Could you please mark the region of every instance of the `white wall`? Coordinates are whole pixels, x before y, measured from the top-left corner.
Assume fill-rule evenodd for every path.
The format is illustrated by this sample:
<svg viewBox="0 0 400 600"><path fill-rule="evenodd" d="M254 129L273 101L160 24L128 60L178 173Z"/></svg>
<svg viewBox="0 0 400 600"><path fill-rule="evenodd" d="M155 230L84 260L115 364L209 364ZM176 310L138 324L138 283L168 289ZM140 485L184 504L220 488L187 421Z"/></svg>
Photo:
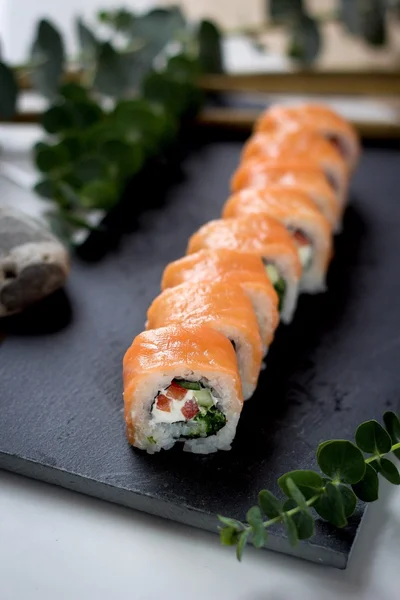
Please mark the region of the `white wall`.
<svg viewBox="0 0 400 600"><path fill-rule="evenodd" d="M73 20L76 15L81 15L89 20L97 10L104 8L111 9L123 6L135 9L145 9L155 3L153 0L0 0L0 33L2 52L6 60L15 63L22 63L26 61L32 40L35 25L39 19L44 17L53 21L64 34L69 53L74 51L74 46Z"/></svg>

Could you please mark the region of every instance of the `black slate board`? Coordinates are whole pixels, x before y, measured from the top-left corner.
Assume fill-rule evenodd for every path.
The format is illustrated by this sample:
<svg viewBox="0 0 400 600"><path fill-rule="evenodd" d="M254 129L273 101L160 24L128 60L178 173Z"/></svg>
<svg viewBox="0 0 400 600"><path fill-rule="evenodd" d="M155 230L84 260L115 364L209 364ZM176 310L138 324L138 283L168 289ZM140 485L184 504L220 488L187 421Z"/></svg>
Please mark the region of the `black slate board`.
<svg viewBox="0 0 400 600"><path fill-rule="evenodd" d="M204 457L183 453L179 449L153 456L131 449L125 440L122 410L121 360L134 335L142 329L148 304L157 295L163 266L184 253L188 236L207 220L217 217L228 190L228 182L238 160L241 142L233 139L197 144L182 165L186 177L166 192L165 205L159 206L141 190L136 202L155 205L135 220L136 231L122 238L120 247L95 264L76 259L68 286L26 315L1 323L6 336L0 348L0 467L130 507L215 532L217 512L242 519L263 486L277 493L276 477L290 469L315 467L314 450L320 441L334 437L350 438L361 420L380 417L383 411L396 405L400 387L400 312L398 308L400 239L399 180L400 150L367 148L352 186L352 202L346 214L344 230L336 243L336 256L329 275L329 293L315 297L302 296L293 325L279 330L255 396L246 404L232 451ZM283 532L278 529L269 537L269 548L344 569L364 510L360 506L349 527L338 531L321 522L312 541L291 549Z"/></svg>

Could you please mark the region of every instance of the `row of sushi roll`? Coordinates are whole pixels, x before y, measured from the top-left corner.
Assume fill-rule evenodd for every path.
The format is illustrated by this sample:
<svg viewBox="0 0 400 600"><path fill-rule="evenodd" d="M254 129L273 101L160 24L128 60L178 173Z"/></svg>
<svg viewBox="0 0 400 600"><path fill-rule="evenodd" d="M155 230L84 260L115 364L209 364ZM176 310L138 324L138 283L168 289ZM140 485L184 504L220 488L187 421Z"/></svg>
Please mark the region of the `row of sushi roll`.
<svg viewBox="0 0 400 600"><path fill-rule="evenodd" d="M333 234L340 231L347 198L349 179L357 164L360 152L359 140L352 126L327 106L307 104L293 107L273 106L262 114L243 150L240 163L231 180L231 195L224 205L221 217L202 226L189 240L186 256L168 265L163 274L160 294L152 303L147 313L146 331L138 335L126 353L123 366L125 418L129 443L150 453L170 448L177 442L184 442L184 450L204 454L220 450L230 450L243 404L254 393L262 364L280 321L287 324L292 320L299 293L316 293L325 291L327 270L333 254Z"/></svg>

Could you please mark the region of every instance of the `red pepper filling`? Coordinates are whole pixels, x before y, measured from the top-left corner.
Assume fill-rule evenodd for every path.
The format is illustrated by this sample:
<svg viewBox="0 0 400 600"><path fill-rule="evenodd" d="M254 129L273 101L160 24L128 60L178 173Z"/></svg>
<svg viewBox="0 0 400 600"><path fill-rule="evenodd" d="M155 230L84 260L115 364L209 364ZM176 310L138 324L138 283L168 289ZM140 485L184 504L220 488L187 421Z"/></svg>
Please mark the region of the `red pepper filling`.
<svg viewBox="0 0 400 600"><path fill-rule="evenodd" d="M191 419L199 412L199 408L195 400L187 400L181 410L182 414L187 420Z"/></svg>
<svg viewBox="0 0 400 600"><path fill-rule="evenodd" d="M162 411L166 412L170 412L171 408L170 407L171 403L171 399L167 398L165 395L161 394L160 393L157 397L156 402L156 408Z"/></svg>
<svg viewBox="0 0 400 600"><path fill-rule="evenodd" d="M178 384L174 382L171 382L170 386L168 387L166 392L168 396L168 398L170 398L174 400L182 400L185 396L187 392L187 390Z"/></svg>

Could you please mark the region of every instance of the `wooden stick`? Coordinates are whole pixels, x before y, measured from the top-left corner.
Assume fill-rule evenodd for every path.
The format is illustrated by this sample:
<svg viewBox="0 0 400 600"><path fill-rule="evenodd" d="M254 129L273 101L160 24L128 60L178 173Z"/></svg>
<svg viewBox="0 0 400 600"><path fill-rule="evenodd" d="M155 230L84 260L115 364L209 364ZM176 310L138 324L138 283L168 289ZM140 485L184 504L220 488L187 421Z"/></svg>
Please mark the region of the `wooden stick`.
<svg viewBox="0 0 400 600"><path fill-rule="evenodd" d="M299 94L348 95L400 96L400 71L360 72L341 72L297 71L291 72L256 74L220 75L204 75L200 80L200 85L205 91L226 92L253 92Z"/></svg>

